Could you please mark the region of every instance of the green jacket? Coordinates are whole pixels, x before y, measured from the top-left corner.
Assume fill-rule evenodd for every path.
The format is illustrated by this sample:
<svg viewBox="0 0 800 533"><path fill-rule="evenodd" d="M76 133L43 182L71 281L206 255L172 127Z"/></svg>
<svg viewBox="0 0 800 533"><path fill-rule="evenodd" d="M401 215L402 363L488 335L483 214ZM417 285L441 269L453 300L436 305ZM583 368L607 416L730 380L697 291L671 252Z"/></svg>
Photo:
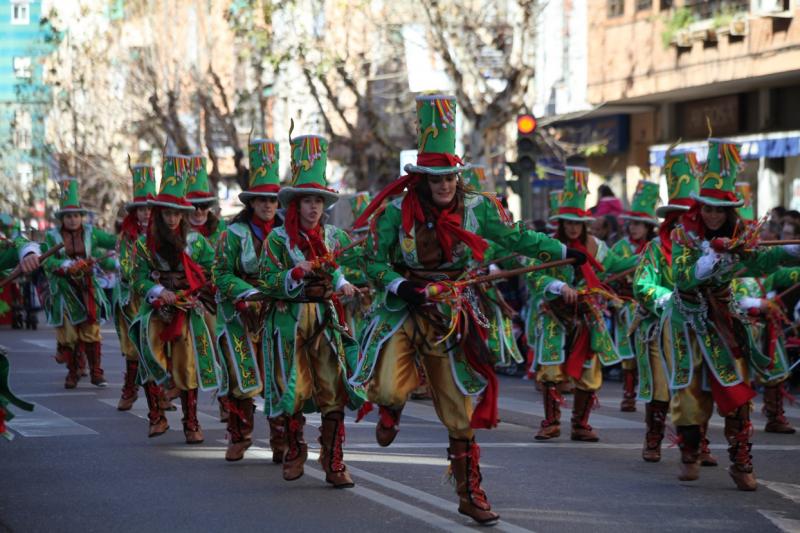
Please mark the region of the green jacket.
<svg viewBox="0 0 800 533"><path fill-rule="evenodd" d="M630 328L634 318L637 307L635 301L625 301L612 307L612 335L621 359L634 359L634 351L629 334ZM616 242L608 254L616 258L613 265L604 271L603 278L634 268L639 260L639 256L635 252L635 245L626 237Z"/></svg>
<svg viewBox="0 0 800 533"><path fill-rule="evenodd" d="M360 385L366 384L372 375L382 346L401 326L409 314L405 301L394 294L390 289L392 282L401 283L404 277L393 267L397 265L411 269L424 269L417 256L417 244L413 227L410 235L406 235L402 225L401 196L388 204L376 223L375 234L370 236L367 244L368 254L367 273L369 277L382 292L376 296L376 306L374 316L361 336L362 356L351 382ZM465 193L462 227L508 249L544 262L562 259L566 253L566 247L558 241L543 234L525 229L522 225L507 225L501 218L496 205L482 194ZM479 395L486 386L485 379L470 366L460 350L454 350L452 337L447 346L454 375L461 390L470 395ZM471 250L466 246L459 245L453 251L452 261L443 263L439 268L449 270L466 270L472 259ZM446 316L450 316L450 307L439 303L439 311Z"/></svg>
<svg viewBox="0 0 800 533"><path fill-rule="evenodd" d="M359 346L346 328L340 324L340 317L332 301L317 303L303 302L305 284L302 280L297 282L292 279L291 271L299 262L306 261L303 253L298 247L290 245L285 227L281 226L273 229L268 237L260 259L261 290L277 300L267 314L262 338L265 374L270 377L270 382L265 384L265 409L270 417L292 412L296 396L294 384L296 380L295 349L298 340L298 319L302 311L316 313L318 324L324 326L321 333L339 359L343 382L348 395L348 407L356 410L366 398L364 388L349 386L348 378L358 359ZM333 252L342 238L340 229L326 224L323 229L326 248ZM337 290L347 281L339 267L331 271L333 289ZM282 382L287 385L282 392L273 379L277 372L281 372ZM306 412L316 410L316 405L305 405Z"/></svg>
<svg viewBox="0 0 800 533"><path fill-rule="evenodd" d="M153 313L158 313L152 304L164 287L158 283L156 274L160 271L165 272L172 270L167 262L147 247L146 236L142 236L136 241L134 250L135 260L133 268L133 290L141 299L141 304L130 329L130 338L139 351L140 356L139 375L140 384L152 381L163 385L169 378L169 373L153 355L153 348L150 344L149 330ZM224 371L218 363L214 351L214 341L204 319L205 309L201 304L186 312L190 334L192 338L200 390L207 391L222 387ZM187 237L187 243L185 251L203 270L209 283L211 282L211 272L214 256L214 251L203 236L195 232L190 232ZM183 270L183 266L179 265L179 270Z"/></svg>
<svg viewBox="0 0 800 533"><path fill-rule="evenodd" d="M70 324L75 325L85 322L89 317L83 292L84 282L73 280L63 271L73 262L62 248L58 253L46 259L42 265L50 287L50 303L44 307L49 324L57 327L63 326L65 317ZM87 258L96 257L98 249L115 250L116 238L112 235L87 224L83 224L84 245ZM91 275L91 282L94 300L97 311L97 320L101 323L111 317L110 305L104 292L98 282L97 276ZM42 252L64 242L59 228L47 231Z"/></svg>

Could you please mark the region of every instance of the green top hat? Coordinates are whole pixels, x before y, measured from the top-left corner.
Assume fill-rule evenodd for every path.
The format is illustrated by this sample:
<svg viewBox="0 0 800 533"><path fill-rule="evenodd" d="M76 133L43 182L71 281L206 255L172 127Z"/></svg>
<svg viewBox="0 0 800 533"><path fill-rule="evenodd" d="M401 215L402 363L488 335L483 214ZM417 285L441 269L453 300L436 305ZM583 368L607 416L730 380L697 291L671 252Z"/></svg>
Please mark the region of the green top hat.
<svg viewBox="0 0 800 533"><path fill-rule="evenodd" d="M743 202L742 206L736 209L741 219L752 221L756 220L755 210L752 201L752 188L748 182L737 182L735 185L736 194L737 198Z"/></svg>
<svg viewBox="0 0 800 533"><path fill-rule="evenodd" d="M567 166L565 170L565 174L564 189L561 198L561 202L556 215L552 216L550 220L568 220L582 222L590 222L595 220L591 213L585 209L586 199L588 192L588 179L589 169L581 167L571 167Z"/></svg>
<svg viewBox="0 0 800 533"><path fill-rule="evenodd" d="M563 193L563 190L551 190L549 193L549 215L548 220L554 220L554 218L558 212L560 206Z"/></svg>
<svg viewBox="0 0 800 533"><path fill-rule="evenodd" d="M313 135L307 135L291 139L291 157L292 181L289 187L282 188L277 195L282 207L286 208L297 195L317 195L323 198L326 209L338 200L338 192L327 187L326 170L328 147L328 141L321 136Z"/></svg>
<svg viewBox="0 0 800 533"><path fill-rule="evenodd" d="M659 184L644 180L640 180L638 184L632 200L631 210L620 216L623 219L642 222L655 225L660 224L656 215L656 206L659 200Z"/></svg>
<svg viewBox="0 0 800 533"><path fill-rule="evenodd" d="M125 204L125 208L129 210L138 207L143 207L148 205L148 201L153 199L156 193L155 170L152 166L145 164L138 164L131 167L132 178L133 182L133 201Z"/></svg>
<svg viewBox="0 0 800 533"><path fill-rule="evenodd" d="M739 152L739 144L717 139L709 139L709 150L701 181L699 193L691 196L696 200L704 204L723 207L738 207L742 205L742 201L737 198L735 192L735 185L737 176L742 166L742 162Z"/></svg>
<svg viewBox="0 0 800 533"><path fill-rule="evenodd" d="M462 176L462 180L467 187L476 192L481 192L483 189L483 184L486 180L485 171L485 167L478 165L472 165L471 167L463 171Z"/></svg>
<svg viewBox="0 0 800 533"><path fill-rule="evenodd" d="M79 213L84 214L88 211L80 205L80 201L78 180L74 178L63 179L60 184L61 188L59 200L59 209L55 214L57 218L64 214L69 213Z"/></svg>
<svg viewBox="0 0 800 533"><path fill-rule="evenodd" d="M418 152L416 165L408 164L403 169L408 173L415 173L440 175L460 172L469 168L455 154L456 128L456 97L443 95L421 95L416 98L417 115L419 128Z"/></svg>
<svg viewBox="0 0 800 533"><path fill-rule="evenodd" d="M165 155L162 169L162 176L159 193L156 197L148 202L148 205L157 206L189 211L194 211L194 206L185 199L187 184L187 176L190 171L191 160L188 156L172 155Z"/></svg>
<svg viewBox="0 0 800 533"><path fill-rule="evenodd" d="M280 188L279 165L279 146L277 141L269 139L255 139L250 142L248 147L250 167L248 190L239 193L239 198L242 202L255 197L277 197Z"/></svg>
<svg viewBox="0 0 800 533"><path fill-rule="evenodd" d="M657 217L665 217L669 212L680 211L688 211L693 203L693 198L698 190L698 165L695 153L690 151L674 153L668 152L666 156L663 171L667 183L668 195L669 200L667 205L659 206L656 210Z"/></svg>
<svg viewBox="0 0 800 533"><path fill-rule="evenodd" d="M186 199L193 204L204 203L214 201L217 199L210 189L209 179L206 167L206 158L201 155L193 155L188 157L189 161L189 165L186 178L187 186Z"/></svg>

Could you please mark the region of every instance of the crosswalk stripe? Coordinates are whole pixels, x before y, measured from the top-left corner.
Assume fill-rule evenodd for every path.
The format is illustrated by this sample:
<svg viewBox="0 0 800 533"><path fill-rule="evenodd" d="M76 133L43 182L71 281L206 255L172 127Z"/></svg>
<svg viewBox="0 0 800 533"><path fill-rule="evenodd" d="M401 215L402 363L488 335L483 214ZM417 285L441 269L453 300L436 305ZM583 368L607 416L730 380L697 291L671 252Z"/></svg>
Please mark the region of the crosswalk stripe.
<svg viewBox="0 0 800 533"><path fill-rule="evenodd" d="M89 435L98 435L96 431L80 424L69 418L61 415L39 404L35 404L33 412L16 411L14 419L8 422L8 426L25 437L43 437Z"/></svg>

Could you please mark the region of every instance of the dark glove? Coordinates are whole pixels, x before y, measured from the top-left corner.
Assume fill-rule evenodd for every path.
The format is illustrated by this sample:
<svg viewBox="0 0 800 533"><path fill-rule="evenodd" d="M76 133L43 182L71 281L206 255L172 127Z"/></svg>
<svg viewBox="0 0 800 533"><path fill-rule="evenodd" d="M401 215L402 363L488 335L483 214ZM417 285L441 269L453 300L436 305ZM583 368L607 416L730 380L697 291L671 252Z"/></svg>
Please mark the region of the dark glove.
<svg viewBox="0 0 800 533"><path fill-rule="evenodd" d="M578 250L571 248L567 248L566 253L566 258L571 259L575 259L574 266L580 266L586 263L588 257L584 253Z"/></svg>
<svg viewBox="0 0 800 533"><path fill-rule="evenodd" d="M417 306L423 305L426 301L426 297L424 293L417 291L423 288L423 286L419 284L406 280L399 285L396 292L398 296L408 303Z"/></svg>

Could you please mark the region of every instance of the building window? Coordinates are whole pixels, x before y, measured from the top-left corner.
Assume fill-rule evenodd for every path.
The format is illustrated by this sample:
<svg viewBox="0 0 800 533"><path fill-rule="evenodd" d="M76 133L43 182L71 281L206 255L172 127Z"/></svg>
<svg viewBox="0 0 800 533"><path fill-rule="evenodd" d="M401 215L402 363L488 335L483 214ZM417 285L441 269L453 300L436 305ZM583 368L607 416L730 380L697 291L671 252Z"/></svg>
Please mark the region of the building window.
<svg viewBox="0 0 800 533"><path fill-rule="evenodd" d="M690 11L694 16L695 20L705 20L713 18L718 15L728 13L748 12L750 8L750 0L684 0L684 7Z"/></svg>
<svg viewBox="0 0 800 533"><path fill-rule="evenodd" d="M625 0L608 0L608 18L616 17L620 16L624 14L624 6Z"/></svg>
<svg viewBox="0 0 800 533"><path fill-rule="evenodd" d="M26 25L30 24L30 10L28 1L16 1L12 0L11 24L18 25Z"/></svg>
<svg viewBox="0 0 800 533"><path fill-rule="evenodd" d="M27 79L32 77L32 61L30 57L13 57L13 65L14 73L17 78L23 78Z"/></svg>
<svg viewBox="0 0 800 533"><path fill-rule="evenodd" d="M653 0L636 0L636 12L640 11L649 10L652 8Z"/></svg>
<svg viewBox="0 0 800 533"><path fill-rule="evenodd" d="M16 149L25 150L30 150L32 147L32 122L31 115L28 111L20 110L15 112L14 127L14 141Z"/></svg>

